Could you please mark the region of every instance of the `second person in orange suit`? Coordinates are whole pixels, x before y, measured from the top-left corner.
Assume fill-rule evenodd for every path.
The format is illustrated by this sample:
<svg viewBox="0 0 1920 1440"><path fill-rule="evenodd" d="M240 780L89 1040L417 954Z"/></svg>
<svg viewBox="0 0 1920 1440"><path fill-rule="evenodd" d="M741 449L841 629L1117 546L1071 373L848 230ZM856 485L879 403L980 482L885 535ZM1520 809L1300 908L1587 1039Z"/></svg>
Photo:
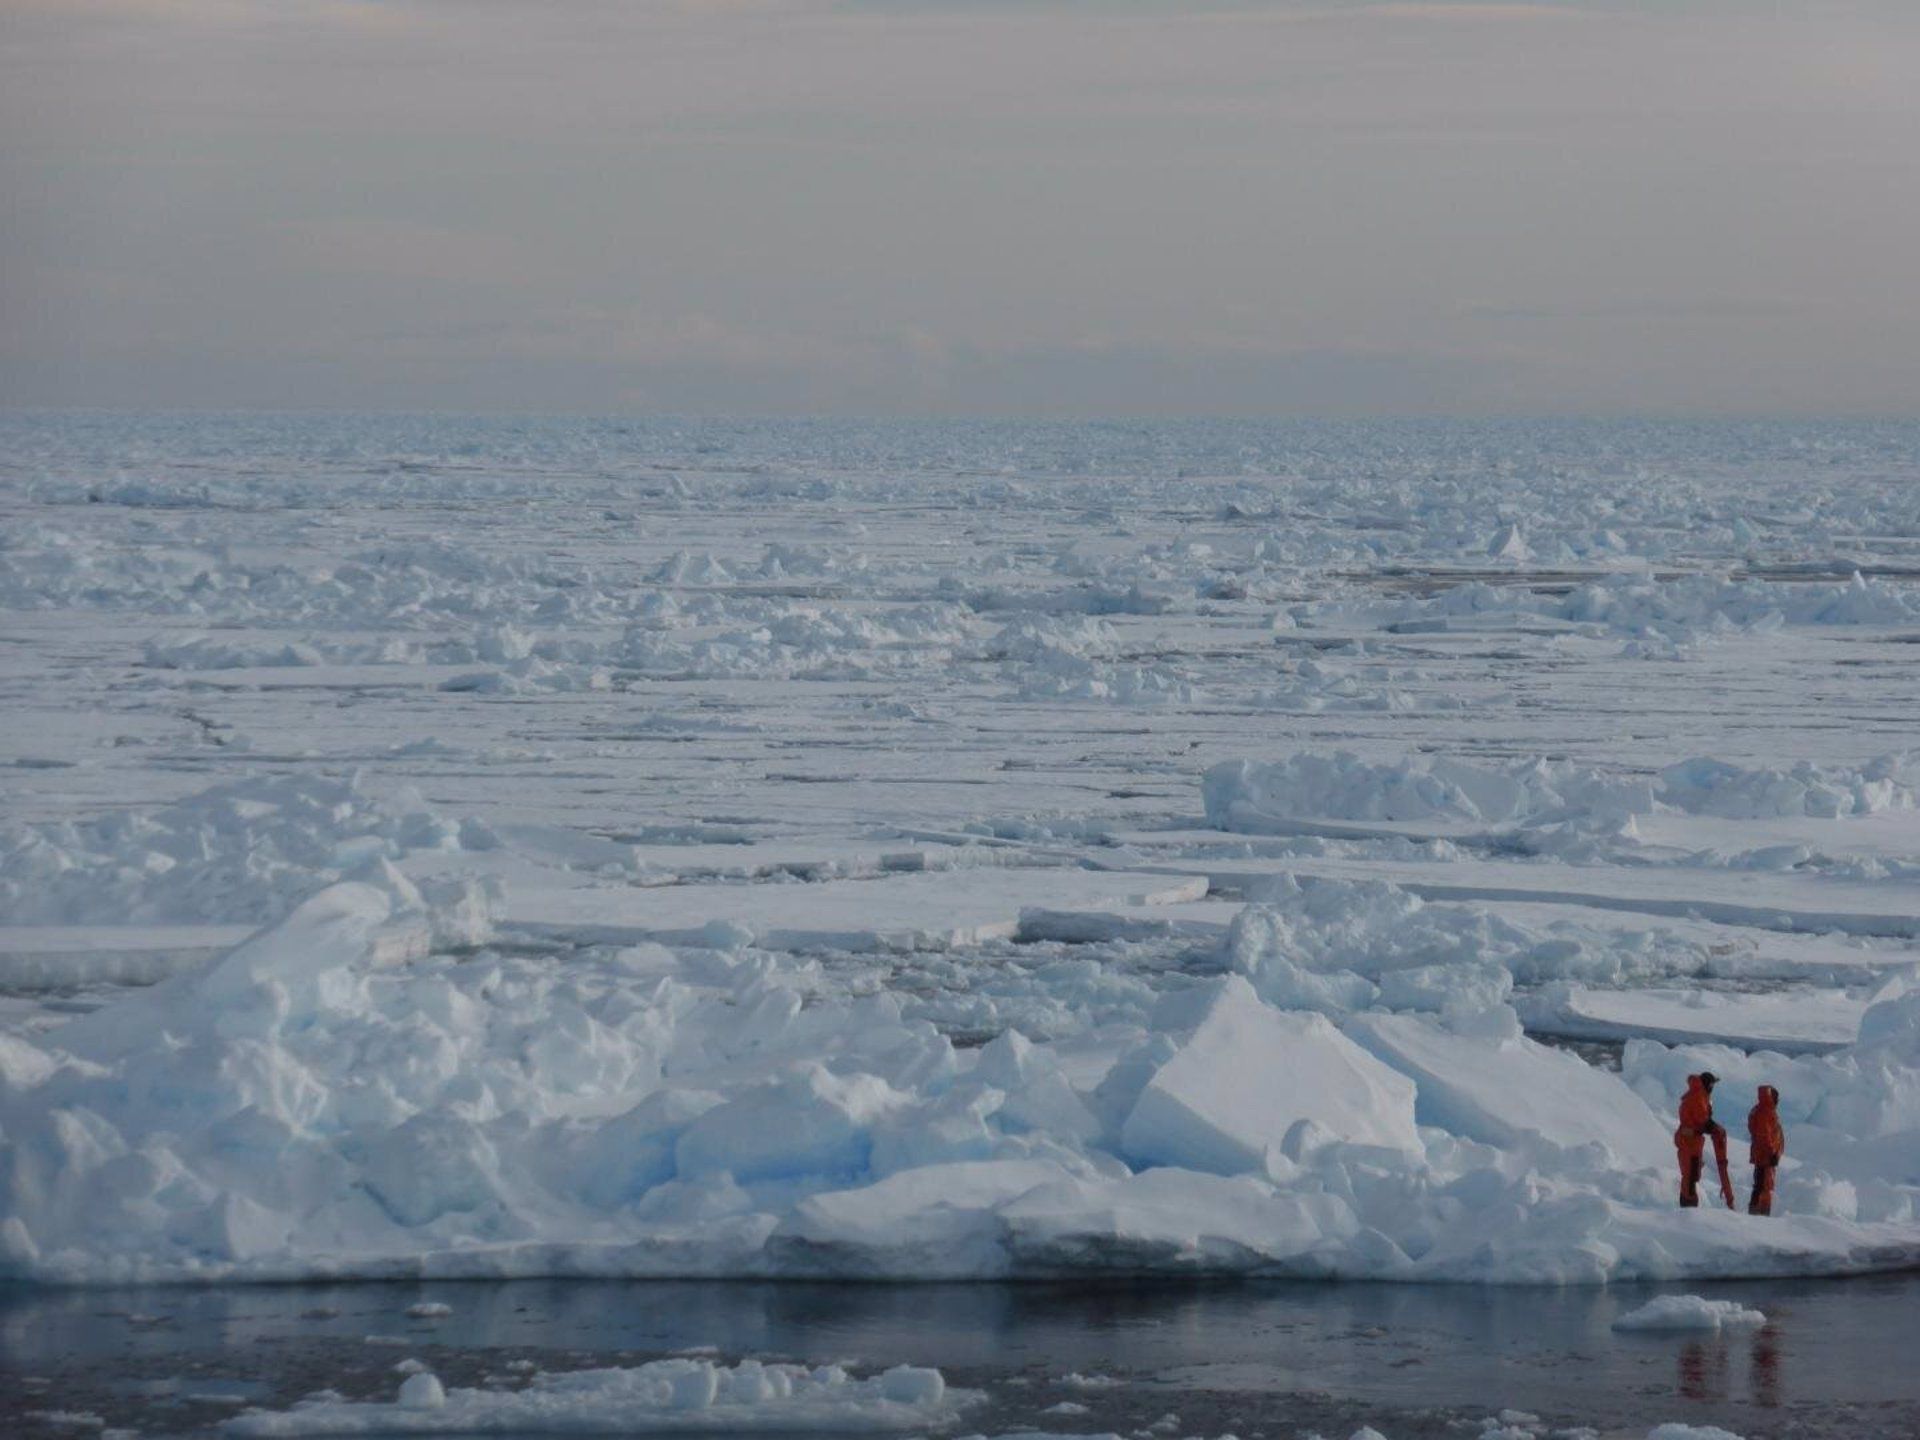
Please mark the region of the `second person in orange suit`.
<svg viewBox="0 0 1920 1440"><path fill-rule="evenodd" d="M1777 1111L1779 1093L1774 1086L1762 1085L1758 1087L1758 1103L1749 1111L1748 1126L1751 1144L1750 1158L1754 1171L1753 1187L1748 1212L1755 1215L1770 1215L1775 1172L1784 1152L1784 1133Z"/></svg>

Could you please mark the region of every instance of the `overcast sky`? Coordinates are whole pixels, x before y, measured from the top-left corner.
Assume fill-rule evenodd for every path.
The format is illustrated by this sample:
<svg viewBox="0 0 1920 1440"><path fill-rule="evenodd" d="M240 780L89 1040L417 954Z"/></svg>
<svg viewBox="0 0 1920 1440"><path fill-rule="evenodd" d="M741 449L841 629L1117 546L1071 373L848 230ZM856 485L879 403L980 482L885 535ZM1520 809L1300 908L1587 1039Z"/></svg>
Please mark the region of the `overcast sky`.
<svg viewBox="0 0 1920 1440"><path fill-rule="evenodd" d="M1920 413L1920 4L1913 0L1668 0L1664 3L1167 3L1133 0L0 0L0 404L603 411L1051 414Z"/></svg>

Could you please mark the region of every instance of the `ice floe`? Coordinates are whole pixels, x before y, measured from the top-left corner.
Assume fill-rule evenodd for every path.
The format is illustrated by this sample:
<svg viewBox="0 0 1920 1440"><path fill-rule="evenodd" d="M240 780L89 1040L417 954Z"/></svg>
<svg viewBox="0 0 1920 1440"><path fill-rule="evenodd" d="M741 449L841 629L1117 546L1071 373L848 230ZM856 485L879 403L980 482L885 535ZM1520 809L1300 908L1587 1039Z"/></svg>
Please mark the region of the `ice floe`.
<svg viewBox="0 0 1920 1440"><path fill-rule="evenodd" d="M905 1014L896 995L820 992L766 951L609 949L557 967L533 956L445 954L447 936L467 942L475 899L448 886L430 897L389 866L326 889L229 955L8 1050L0 1106L8 1273L68 1280L423 1274L856 1275L899 1277L1156 1270L1559 1281L1860 1269L1913 1263L1914 1150L1898 1132L1914 1079L1915 994L1891 986L1860 1046L1778 1073L1797 1171L1782 1176L1782 1214L1770 1221L1672 1210L1661 1115L1672 1090L1659 1046L1629 1047L1626 1083L1523 1038L1505 1005L1349 1019L1268 1005L1241 976L1170 989L1135 1026L1102 1032L1106 1059L1011 1034L972 1052ZM1804 1067L1828 1066L1820 1096Z"/></svg>

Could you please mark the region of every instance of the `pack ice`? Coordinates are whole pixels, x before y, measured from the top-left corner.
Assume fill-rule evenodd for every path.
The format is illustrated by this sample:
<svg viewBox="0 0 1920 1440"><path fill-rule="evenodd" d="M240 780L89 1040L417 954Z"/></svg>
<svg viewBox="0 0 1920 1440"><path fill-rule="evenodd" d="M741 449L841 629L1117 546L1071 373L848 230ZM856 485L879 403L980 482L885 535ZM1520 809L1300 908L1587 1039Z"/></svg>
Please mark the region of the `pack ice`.
<svg viewBox="0 0 1920 1440"><path fill-rule="evenodd" d="M1507 1006L1330 1017L1266 1004L1244 976L1198 981L1162 996L1146 1023L1043 1044L1010 1029L980 1049L962 1049L890 993L834 994L815 971L763 952L628 947L582 954L564 966L492 949L449 955L435 936L473 940L488 897L444 883L432 898L386 862L323 890L225 957L0 1052L5 1266L15 1276L70 1281L421 1274L854 1275L891 1278L1151 1270L1574 1281L1870 1268L1914 1260L1911 1096L1919 991L1874 1006L1861 1044L1794 1075L1796 1151L1823 1167L1781 1186L1798 1203L1757 1239L1746 1216L1671 1211L1662 1119L1624 1082L1524 1037ZM1642 1082L1661 1067L1634 1055L1628 1078ZM1849 1121L1845 1140L1818 1124L1826 1116Z"/></svg>
<svg viewBox="0 0 1920 1440"><path fill-rule="evenodd" d="M506 1275L961 1277L1198 1272L1525 1283L1854 1272L1920 1263L1920 763L1914 759L1920 452L1912 426L1018 426L0 416L0 642L0 1276L53 1282ZM1710 1068L1735 1142L1755 1085L1777 1085L1789 1141L1772 1219L1674 1207L1673 1108L1688 1074ZM610 1378L567 1415L662 1385L791 1399L711 1368L690 1379ZM876 1379L820 1382L820 1414L913 1403Z"/></svg>

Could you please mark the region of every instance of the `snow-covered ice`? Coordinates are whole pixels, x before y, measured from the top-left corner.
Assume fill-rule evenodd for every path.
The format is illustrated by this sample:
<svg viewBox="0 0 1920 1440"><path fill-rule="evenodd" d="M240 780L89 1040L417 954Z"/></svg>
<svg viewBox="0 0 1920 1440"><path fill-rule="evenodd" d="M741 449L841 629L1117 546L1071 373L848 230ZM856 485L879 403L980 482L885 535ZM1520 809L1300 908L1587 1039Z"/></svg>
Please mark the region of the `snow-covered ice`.
<svg viewBox="0 0 1920 1440"><path fill-rule="evenodd" d="M1096 1029L1111 1056L1088 1086L1077 1042L1034 1043L1011 1029L983 1049L963 1050L891 995L823 992L819 975L759 951L626 948L573 957L433 955L434 903L383 860L361 878L329 887L210 968L161 982L5 1052L9 1264L20 1274L74 1280L381 1274L861 1274L899 1278L1112 1269L1252 1270L1393 1277L1562 1279L1867 1268L1911 1259L1913 1185L1886 1168L1818 1183L1797 1173L1782 1194L1807 1195L1748 1252L1728 1225L1667 1210L1662 1124L1627 1083L1521 1036L1511 1008L1354 1015L1345 1022L1265 1003L1243 977L1191 981L1161 997L1142 1026ZM1896 1097L1870 1098L1904 1072L1874 1068L1851 1101L1861 1135L1898 1122ZM1801 1151L1835 1166L1852 1151L1810 1119ZM1837 1107L1853 1051L1822 1059ZM1896 1026L1862 1053L1905 1055L1909 1037ZM444 892L438 903L464 915L472 897ZM1918 991L1876 1006L1910 1009Z"/></svg>
<svg viewBox="0 0 1920 1440"><path fill-rule="evenodd" d="M2 423L0 745L0 1275L64 1282L395 1275L984 1276L1159 1271L1530 1282L1843 1273L1920 1264L1920 737L1920 458L1913 426L1005 427L11 416ZM1789 1139L1774 1218L1673 1208L1672 1109L1688 1072L1713 1068L1735 1140L1755 1085L1777 1084ZM1570 1040L1622 1047L1608 1070Z"/></svg>

